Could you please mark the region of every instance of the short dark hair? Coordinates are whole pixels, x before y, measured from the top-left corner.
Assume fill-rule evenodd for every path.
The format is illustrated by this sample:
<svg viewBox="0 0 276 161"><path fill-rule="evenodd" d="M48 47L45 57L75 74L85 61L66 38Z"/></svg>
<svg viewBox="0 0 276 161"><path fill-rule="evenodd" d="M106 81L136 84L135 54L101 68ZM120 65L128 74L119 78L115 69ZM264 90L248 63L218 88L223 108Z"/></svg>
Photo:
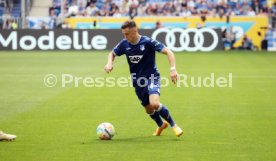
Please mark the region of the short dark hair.
<svg viewBox="0 0 276 161"><path fill-rule="evenodd" d="M122 24L121 29L131 28L136 27L136 25L135 21L131 20L128 20Z"/></svg>

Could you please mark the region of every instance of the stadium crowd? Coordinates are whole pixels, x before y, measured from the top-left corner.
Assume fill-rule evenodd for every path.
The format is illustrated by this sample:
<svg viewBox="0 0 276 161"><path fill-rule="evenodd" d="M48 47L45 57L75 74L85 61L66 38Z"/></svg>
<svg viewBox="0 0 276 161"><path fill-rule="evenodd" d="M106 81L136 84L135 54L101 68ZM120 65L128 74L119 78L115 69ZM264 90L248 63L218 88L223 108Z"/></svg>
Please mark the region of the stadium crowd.
<svg viewBox="0 0 276 161"><path fill-rule="evenodd" d="M191 0L53 0L53 6L49 8L49 15L53 23L53 29L60 24L63 24L65 19L69 17L130 17L132 18L138 16L142 17L145 16L179 16L183 17L196 16L201 16L203 22L207 16L212 17L235 16L269 16L271 19L272 26L275 27L276 21L276 2L270 6L268 6L267 0L195 0L197 1Z"/></svg>
<svg viewBox="0 0 276 161"><path fill-rule="evenodd" d="M276 2L271 8L267 4L267 0L201 0L135 0L53 0L53 5L50 9L50 15L52 11L55 16L58 16L60 14L68 16L85 16L83 17L104 16L118 17L127 16L131 17L140 16L185 16L183 17L200 15L217 16L222 16L226 15L233 16L249 16L264 15L276 13ZM63 12L62 14L61 9Z"/></svg>

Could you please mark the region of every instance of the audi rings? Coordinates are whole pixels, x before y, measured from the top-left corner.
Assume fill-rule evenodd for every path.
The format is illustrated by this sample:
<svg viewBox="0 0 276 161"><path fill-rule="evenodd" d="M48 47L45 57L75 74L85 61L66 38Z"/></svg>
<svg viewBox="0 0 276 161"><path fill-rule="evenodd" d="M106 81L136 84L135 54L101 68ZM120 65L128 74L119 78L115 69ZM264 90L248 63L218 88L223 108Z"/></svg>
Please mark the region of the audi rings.
<svg viewBox="0 0 276 161"><path fill-rule="evenodd" d="M156 39L159 34L162 33L166 33L165 40L166 46L173 51L177 52L186 51L192 51L190 52L197 51L211 51L215 49L217 47L219 40L218 33L217 35L216 31L210 28L203 28L199 29L193 28L186 29L176 28L171 29L167 28L161 28L156 30L155 30L152 35L152 39ZM204 33L209 33L213 38L212 44L206 47L204 45L204 41L206 41L206 36L204 36ZM189 34L192 34L190 33L194 33L194 37L193 39L194 43L194 47L189 46L191 40ZM180 47L176 46L176 33L180 33L179 39Z"/></svg>

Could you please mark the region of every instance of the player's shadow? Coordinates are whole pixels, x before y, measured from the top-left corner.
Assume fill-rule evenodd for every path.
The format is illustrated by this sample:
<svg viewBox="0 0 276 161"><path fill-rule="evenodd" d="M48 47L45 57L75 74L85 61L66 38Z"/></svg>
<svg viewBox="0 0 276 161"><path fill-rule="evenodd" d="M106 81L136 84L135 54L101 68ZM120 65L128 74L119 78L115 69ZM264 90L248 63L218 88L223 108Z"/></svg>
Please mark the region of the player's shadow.
<svg viewBox="0 0 276 161"><path fill-rule="evenodd" d="M109 143L107 144L120 143L139 143L143 142L145 143L150 142L148 143L159 142L172 142L176 141L179 142L183 141L183 139L174 137L172 136L156 136L158 137L152 136L139 136L135 137L119 138L115 138L111 140L102 140L96 139L92 141L87 142L84 144L98 144L104 142Z"/></svg>
<svg viewBox="0 0 276 161"><path fill-rule="evenodd" d="M145 142L166 142L177 141L181 141L181 139L180 138L176 138L171 136L156 136L158 137L152 136L141 136L137 137L123 138L114 139L113 141L116 142L140 142L138 143Z"/></svg>

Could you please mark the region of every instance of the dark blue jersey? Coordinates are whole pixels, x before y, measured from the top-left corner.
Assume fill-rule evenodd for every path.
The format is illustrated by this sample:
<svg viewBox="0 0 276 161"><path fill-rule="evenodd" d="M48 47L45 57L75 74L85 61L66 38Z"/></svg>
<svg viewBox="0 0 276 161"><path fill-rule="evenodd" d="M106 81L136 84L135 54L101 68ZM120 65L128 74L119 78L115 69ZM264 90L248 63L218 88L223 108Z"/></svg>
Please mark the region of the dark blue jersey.
<svg viewBox="0 0 276 161"><path fill-rule="evenodd" d="M156 66L155 57L155 51L161 52L164 47L165 46L161 43L146 36L141 36L141 37L138 43L134 45L130 43L125 39L122 40L113 50L116 56L120 56L124 54L125 54L129 65L130 71L130 72L133 76L134 73L136 78L143 77L149 78L153 73L155 77L156 76L160 76Z"/></svg>

